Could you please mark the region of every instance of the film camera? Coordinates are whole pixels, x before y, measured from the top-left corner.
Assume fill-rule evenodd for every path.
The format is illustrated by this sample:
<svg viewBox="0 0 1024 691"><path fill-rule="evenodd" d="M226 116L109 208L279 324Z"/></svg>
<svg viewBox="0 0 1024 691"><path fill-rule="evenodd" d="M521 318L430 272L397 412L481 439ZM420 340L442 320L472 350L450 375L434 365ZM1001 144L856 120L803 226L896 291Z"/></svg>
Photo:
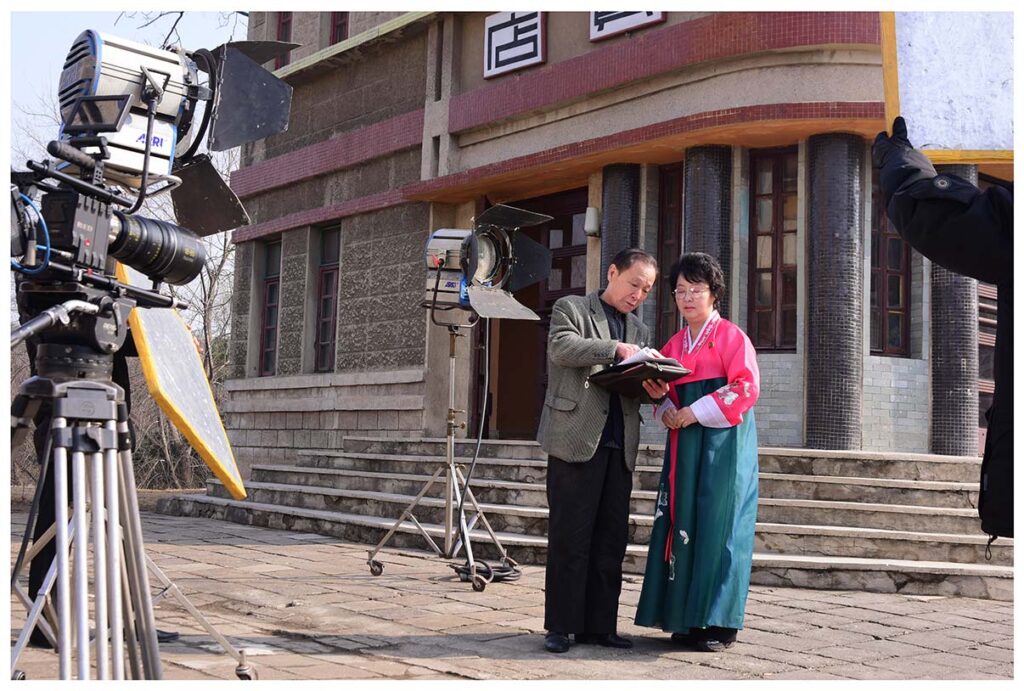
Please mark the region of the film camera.
<svg viewBox="0 0 1024 691"><path fill-rule="evenodd" d="M186 284L200 274L206 257L201 237L248 224L248 215L200 147L221 151L281 132L287 128L292 88L259 65L297 45L277 42L232 42L211 50L159 49L93 31L84 31L69 50L60 82L61 131L46 151L56 160L28 161L26 172L11 171L11 265L17 273L17 301L22 323L12 331L12 347L32 336L37 374L21 384L12 404L12 449L24 440L38 411L48 405L51 426L40 458L42 469L11 585L30 613L11 654L14 668L32 630L40 631L58 651L60 679L72 678L71 657L74 639L78 679L90 678L90 618L94 619L97 678L162 678L147 571L167 580L144 555L123 389L112 382L113 355L126 342L128 314L136 307L183 307L160 290L161 283ZM36 596L24 595L17 580L22 568L49 538L55 540L55 556ZM178 351L155 357L138 349L158 376L189 381L197 364ZM139 215L145 200L169 192L178 223ZM194 407L183 413L215 418L217 431L224 436L215 408ZM248 679L253 671L222 637L224 648L240 661L237 675ZM31 553L26 548L38 517L55 528L34 536ZM171 327L157 341L156 349L175 350ZM55 594L56 616L41 616ZM210 388L200 367L198 373L206 394ZM48 482L53 499L42 501ZM170 309L151 313L177 317Z"/></svg>

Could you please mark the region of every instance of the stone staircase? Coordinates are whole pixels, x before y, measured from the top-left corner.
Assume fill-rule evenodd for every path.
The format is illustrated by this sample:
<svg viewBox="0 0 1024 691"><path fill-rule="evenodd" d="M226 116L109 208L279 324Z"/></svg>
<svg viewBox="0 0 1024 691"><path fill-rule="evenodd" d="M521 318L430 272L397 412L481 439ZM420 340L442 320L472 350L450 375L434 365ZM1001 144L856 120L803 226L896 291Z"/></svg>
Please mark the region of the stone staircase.
<svg viewBox="0 0 1024 691"><path fill-rule="evenodd" d="M1000 539L986 551L987 537L981 533L975 508L980 459L916 454L825 451L801 449L760 449L760 490L752 584L1012 599L1012 540ZM275 528L313 532L370 544L377 542L442 462L445 440L346 437L343 451L300 452L298 465L253 465L246 501L235 501L216 479L208 483L206 495L186 495L163 500L157 510L170 514L209 517ZM473 493L507 551L520 563L544 564L547 527L544 454L535 442L484 441L472 480ZM643 574L663 451L662 446L642 446L634 481L625 569L629 573ZM415 517L436 541L443 539L443 477L422 500ZM408 521L391 540L389 547L426 549L426 542ZM490 560L498 556L479 525L474 532L474 554ZM467 468L475 444L459 439L455 454ZM377 558L387 564L387 547Z"/></svg>

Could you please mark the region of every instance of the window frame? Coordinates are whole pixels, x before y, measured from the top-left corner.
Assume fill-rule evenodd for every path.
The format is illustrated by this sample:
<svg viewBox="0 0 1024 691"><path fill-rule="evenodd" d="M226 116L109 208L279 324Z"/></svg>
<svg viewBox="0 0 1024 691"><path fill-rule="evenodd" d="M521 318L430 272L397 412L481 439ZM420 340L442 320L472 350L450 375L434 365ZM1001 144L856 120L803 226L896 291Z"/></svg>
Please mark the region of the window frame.
<svg viewBox="0 0 1024 691"><path fill-rule="evenodd" d="M330 46L345 40L349 37L349 12L330 12ZM339 25L343 25L343 31L339 31Z"/></svg>
<svg viewBox="0 0 1024 691"><path fill-rule="evenodd" d="M872 214L870 234L868 285L869 333L869 351L871 355L893 357L911 357L910 341L911 301L912 282L911 248L894 227L888 217L882 200L877 169L872 169ZM902 313L901 347L890 345L889 315ZM902 308L889 306L888 284L891 277L900 277L902 286L901 297ZM890 269L890 240L899 240L902 256L900 269ZM881 347L875 347L876 328L880 329ZM876 313L880 316L876 327ZM877 308L874 301L877 296L878 300Z"/></svg>
<svg viewBox="0 0 1024 691"><path fill-rule="evenodd" d="M313 349L313 357L314 373L329 373L334 371L336 363L338 291L339 287L338 281L340 274L340 227L322 229L320 236L320 246L316 304L316 316ZM327 256L326 249L328 236L335 233L337 237L337 253L332 256ZM330 295L326 288L330 279ZM326 360L322 360L322 354L326 355Z"/></svg>
<svg viewBox="0 0 1024 691"><path fill-rule="evenodd" d="M797 146L750 150L749 167L749 201L748 218L749 236L747 283L748 296L747 313L748 335L757 351L791 353L797 351L797 318L799 298L799 231L795 223L792 231L784 229L785 198L789 194L795 195L797 206L801 203L799 195L799 180L792 191L785 190L785 167L787 158L792 157L796 166L796 176L800 174ZM759 234L757 222L757 201L769 195L772 200L771 232ZM758 163L762 160L772 160L772 191L768 194L758 194L757 183ZM771 238L772 266L767 270L757 268L758 236ZM771 272L771 296L767 307L757 305L757 290L759 275ZM772 338L770 343L760 340L758 315L769 314L772 321ZM793 264L784 264L785 235L793 235L796 250ZM792 302L783 302L782 284L785 277L792 277L794 288ZM783 340L785 313L791 313L793 339L791 344Z"/></svg>
<svg viewBox="0 0 1024 691"><path fill-rule="evenodd" d="M291 42L292 34L292 12L276 12L276 40L287 42ZM290 63L290 51L275 57L274 68L276 70L282 68Z"/></svg>
<svg viewBox="0 0 1024 691"><path fill-rule="evenodd" d="M278 342L280 311L280 268L282 244L281 239L263 243L264 260L261 284L260 327L258 347L259 351L258 376L275 376L277 367ZM270 274L269 257L272 248L277 245L277 265L274 273ZM271 303L268 299L272 288L276 288L276 302ZM267 342L267 336L272 333L271 347L264 346ZM274 316L272 325L268 324L272 309ZM273 356L268 361L268 354Z"/></svg>

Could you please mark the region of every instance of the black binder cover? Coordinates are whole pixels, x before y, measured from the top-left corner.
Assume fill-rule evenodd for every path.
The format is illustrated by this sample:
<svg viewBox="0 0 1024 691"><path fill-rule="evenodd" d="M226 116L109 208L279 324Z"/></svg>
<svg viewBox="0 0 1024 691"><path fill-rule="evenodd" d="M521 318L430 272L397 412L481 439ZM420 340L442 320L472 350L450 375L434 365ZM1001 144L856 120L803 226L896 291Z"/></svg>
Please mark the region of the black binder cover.
<svg viewBox="0 0 1024 691"><path fill-rule="evenodd" d="M589 377L588 381L601 386L623 396L631 398L639 397L645 393L641 382L647 379L661 379L667 383L671 382L690 374L691 370L686 368L673 358L665 358L621 365L615 365Z"/></svg>

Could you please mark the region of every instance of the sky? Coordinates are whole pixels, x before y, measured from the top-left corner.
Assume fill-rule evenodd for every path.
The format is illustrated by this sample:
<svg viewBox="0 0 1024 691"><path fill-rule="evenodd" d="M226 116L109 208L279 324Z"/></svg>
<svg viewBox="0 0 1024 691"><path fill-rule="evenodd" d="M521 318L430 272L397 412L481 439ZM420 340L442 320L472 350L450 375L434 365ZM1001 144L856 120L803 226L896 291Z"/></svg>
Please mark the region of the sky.
<svg viewBox="0 0 1024 691"><path fill-rule="evenodd" d="M54 99L64 60L74 40L86 29L93 29L150 45L159 46L172 28L176 15L161 18L148 27L138 28L158 15L158 11L136 12L131 16L117 12L49 12L14 12L10 13L11 31L10 50L11 102L30 108ZM237 14L230 25L225 25L224 13L187 11L176 27L181 44L187 49L213 48L231 39L244 40L246 20ZM45 137L55 137L56 133L45 132ZM12 107L10 118L18 112Z"/></svg>

